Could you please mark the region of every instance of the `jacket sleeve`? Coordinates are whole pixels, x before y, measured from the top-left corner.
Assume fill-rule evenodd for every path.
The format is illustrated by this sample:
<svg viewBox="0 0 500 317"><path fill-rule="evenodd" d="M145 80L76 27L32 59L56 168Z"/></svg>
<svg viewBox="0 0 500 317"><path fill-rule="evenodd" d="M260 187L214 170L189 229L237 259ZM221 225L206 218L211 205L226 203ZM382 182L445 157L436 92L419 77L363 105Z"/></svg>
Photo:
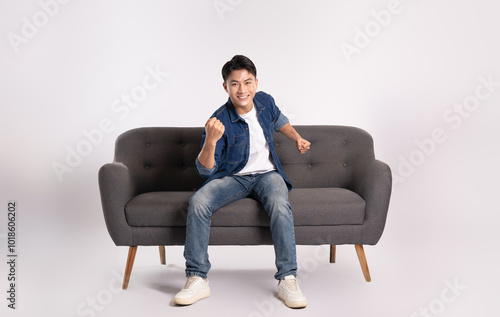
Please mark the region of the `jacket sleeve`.
<svg viewBox="0 0 500 317"><path fill-rule="evenodd" d="M269 96L271 108L273 112L274 122L274 129L277 133L285 124L289 123L289 119L282 113L276 104L273 97L269 95L267 96Z"/></svg>

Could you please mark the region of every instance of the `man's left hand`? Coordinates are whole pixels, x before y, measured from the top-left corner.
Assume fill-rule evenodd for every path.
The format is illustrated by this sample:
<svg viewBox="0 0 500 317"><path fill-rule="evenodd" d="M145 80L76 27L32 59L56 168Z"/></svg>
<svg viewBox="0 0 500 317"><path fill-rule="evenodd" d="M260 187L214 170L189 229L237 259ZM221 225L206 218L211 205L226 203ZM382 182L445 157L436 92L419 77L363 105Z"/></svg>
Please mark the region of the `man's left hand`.
<svg viewBox="0 0 500 317"><path fill-rule="evenodd" d="M310 149L311 143L308 141L302 138L298 138L295 142L298 150L301 153L299 154L304 154Z"/></svg>

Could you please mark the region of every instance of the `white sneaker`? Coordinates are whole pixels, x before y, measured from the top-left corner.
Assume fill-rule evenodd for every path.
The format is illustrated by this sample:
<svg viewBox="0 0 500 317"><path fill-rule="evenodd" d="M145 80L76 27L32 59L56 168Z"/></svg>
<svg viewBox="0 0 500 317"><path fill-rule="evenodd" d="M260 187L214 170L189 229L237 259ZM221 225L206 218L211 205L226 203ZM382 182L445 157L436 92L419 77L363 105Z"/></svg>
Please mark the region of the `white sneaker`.
<svg viewBox="0 0 500 317"><path fill-rule="evenodd" d="M175 295L173 299L174 304L181 305L190 305L196 302L201 299L206 298L210 296L210 292L208 279L204 279L198 276L190 276L187 280L185 285L182 290Z"/></svg>
<svg viewBox="0 0 500 317"><path fill-rule="evenodd" d="M283 300L288 307L293 308L301 308L306 307L307 301L305 297L299 287L296 280L295 276L289 275L283 278L279 281L278 288L278 295L279 299Z"/></svg>

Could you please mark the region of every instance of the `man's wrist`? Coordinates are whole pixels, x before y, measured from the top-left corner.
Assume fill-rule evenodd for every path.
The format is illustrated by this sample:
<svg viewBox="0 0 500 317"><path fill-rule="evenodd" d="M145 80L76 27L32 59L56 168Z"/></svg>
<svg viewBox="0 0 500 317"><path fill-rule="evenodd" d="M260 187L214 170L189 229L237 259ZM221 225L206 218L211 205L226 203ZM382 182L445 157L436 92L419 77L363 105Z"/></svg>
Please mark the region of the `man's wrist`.
<svg viewBox="0 0 500 317"><path fill-rule="evenodd" d="M219 140L214 140L206 139L204 145L207 149L211 148L214 149L216 148L217 142Z"/></svg>
<svg viewBox="0 0 500 317"><path fill-rule="evenodd" d="M294 140L294 142L297 142L301 139L303 138L296 132L295 131L292 135L292 140Z"/></svg>

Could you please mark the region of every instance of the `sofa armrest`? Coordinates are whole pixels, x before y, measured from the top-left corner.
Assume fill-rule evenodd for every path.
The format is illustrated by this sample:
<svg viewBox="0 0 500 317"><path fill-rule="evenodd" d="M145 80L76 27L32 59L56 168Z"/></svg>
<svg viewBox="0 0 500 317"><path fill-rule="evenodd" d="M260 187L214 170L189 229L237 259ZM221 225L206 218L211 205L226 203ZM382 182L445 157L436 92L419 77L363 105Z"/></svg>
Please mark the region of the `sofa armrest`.
<svg viewBox="0 0 500 317"><path fill-rule="evenodd" d="M112 239L117 246L133 246L133 236L132 229L128 224L126 220L125 211L124 207L127 202L136 195L136 185L127 166L122 163L114 162L103 165L100 169L98 177L103 211L106 225L109 233Z"/></svg>
<svg viewBox="0 0 500 317"><path fill-rule="evenodd" d="M355 174L353 184L353 190L361 196L366 201L366 209L362 235L363 244L375 245L380 238L384 229L388 210L392 187L392 174L389 166L383 162L375 159L364 169Z"/></svg>

